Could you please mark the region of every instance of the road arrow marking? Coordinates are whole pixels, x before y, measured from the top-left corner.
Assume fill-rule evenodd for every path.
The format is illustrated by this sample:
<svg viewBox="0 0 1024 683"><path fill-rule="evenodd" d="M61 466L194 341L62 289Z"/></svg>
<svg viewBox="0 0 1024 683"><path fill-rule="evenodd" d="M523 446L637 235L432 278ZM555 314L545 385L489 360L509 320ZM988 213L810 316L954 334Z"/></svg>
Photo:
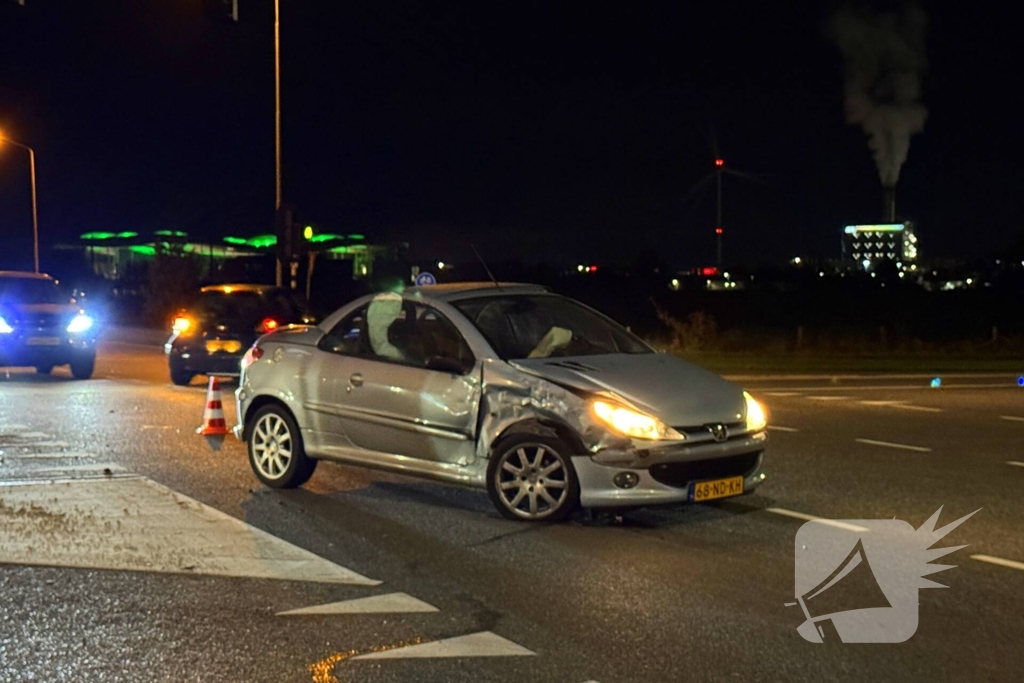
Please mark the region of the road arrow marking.
<svg viewBox="0 0 1024 683"><path fill-rule="evenodd" d="M330 615L337 614L411 613L439 612L437 608L405 593L398 592L388 594L336 602L279 612L278 616Z"/></svg>
<svg viewBox="0 0 1024 683"><path fill-rule="evenodd" d="M352 659L356 660L383 659L426 658L477 657L512 656L533 656L535 653L515 643L489 631L485 631L451 638L360 655Z"/></svg>

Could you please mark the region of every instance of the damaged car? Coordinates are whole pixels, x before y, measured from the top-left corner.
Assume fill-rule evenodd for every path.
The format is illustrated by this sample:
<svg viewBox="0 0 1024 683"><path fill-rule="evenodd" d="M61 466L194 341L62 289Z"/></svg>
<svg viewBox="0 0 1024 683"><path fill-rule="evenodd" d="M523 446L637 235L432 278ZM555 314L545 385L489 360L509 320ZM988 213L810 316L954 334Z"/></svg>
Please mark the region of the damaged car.
<svg viewBox="0 0 1024 683"><path fill-rule="evenodd" d="M717 375L668 354L658 352L622 326L589 307L539 286L489 283L462 283L413 288L366 296L343 307L316 326L290 326L261 337L246 353L236 397L239 422L234 434L246 442L252 470L264 484L280 489L305 484L321 459L369 467L485 489L501 515L515 520L562 520L578 508L618 508L705 501L750 493L766 479L761 464L767 440L765 409L745 391Z"/></svg>

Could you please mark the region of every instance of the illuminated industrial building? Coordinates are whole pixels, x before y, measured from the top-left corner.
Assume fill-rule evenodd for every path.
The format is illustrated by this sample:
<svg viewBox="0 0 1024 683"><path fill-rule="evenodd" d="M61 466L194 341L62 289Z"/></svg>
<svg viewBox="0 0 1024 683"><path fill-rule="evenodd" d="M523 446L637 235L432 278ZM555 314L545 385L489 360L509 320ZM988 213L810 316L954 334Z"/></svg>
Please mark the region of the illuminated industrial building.
<svg viewBox="0 0 1024 683"><path fill-rule="evenodd" d="M849 225L844 228L841 245L843 262L859 270L872 271L882 266L891 266L901 271L916 270L916 263L919 257L918 241L912 223L894 223L858 225Z"/></svg>

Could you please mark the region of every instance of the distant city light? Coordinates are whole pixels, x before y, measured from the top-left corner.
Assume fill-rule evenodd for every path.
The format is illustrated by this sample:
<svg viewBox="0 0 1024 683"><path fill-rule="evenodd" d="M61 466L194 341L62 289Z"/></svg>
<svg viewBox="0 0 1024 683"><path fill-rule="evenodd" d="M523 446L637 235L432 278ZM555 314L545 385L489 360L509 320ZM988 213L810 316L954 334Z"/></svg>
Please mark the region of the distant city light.
<svg viewBox="0 0 1024 683"><path fill-rule="evenodd" d="M802 261L801 257L797 256L796 256L791 260L794 265L799 265L803 262Z"/></svg>
<svg viewBox="0 0 1024 683"><path fill-rule="evenodd" d="M442 261L437 261L437 266L439 270L443 270L445 268L446 264Z"/></svg>
<svg viewBox="0 0 1024 683"><path fill-rule="evenodd" d="M314 233L312 226L307 226L304 228L303 235L304 239L309 240L313 237Z"/></svg>
<svg viewBox="0 0 1024 683"><path fill-rule="evenodd" d="M869 259L864 259L862 262L863 267L866 271L870 267L871 263Z"/></svg>
<svg viewBox="0 0 1024 683"><path fill-rule="evenodd" d="M720 158L716 158L715 163L716 167L720 167L724 166L724 159Z"/></svg>
<svg viewBox="0 0 1024 683"><path fill-rule="evenodd" d="M577 266L577 271L580 272L584 272L585 268L585 266L581 264Z"/></svg>
<svg viewBox="0 0 1024 683"><path fill-rule="evenodd" d="M680 286L680 282L678 278L673 278L671 281L671 287L674 289L678 289Z"/></svg>
<svg viewBox="0 0 1024 683"><path fill-rule="evenodd" d="M722 227L716 227L715 232L718 235L722 235L724 231Z"/></svg>

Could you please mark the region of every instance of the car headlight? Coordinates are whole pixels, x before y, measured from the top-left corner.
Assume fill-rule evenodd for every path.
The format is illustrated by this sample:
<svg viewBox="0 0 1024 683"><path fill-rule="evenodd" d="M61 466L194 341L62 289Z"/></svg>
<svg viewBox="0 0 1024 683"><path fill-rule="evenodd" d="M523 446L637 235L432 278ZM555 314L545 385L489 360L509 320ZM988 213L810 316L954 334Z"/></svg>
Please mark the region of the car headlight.
<svg viewBox="0 0 1024 683"><path fill-rule="evenodd" d="M66 329L67 332L74 334L82 333L90 329L93 325L93 320L90 316L83 314L78 314L71 320Z"/></svg>
<svg viewBox="0 0 1024 683"><path fill-rule="evenodd" d="M193 322L188 316L178 316L174 318L172 325L172 330L180 335L185 335L193 326Z"/></svg>
<svg viewBox="0 0 1024 683"><path fill-rule="evenodd" d="M9 334L13 332L13 328L8 324L2 316L0 316L0 334Z"/></svg>
<svg viewBox="0 0 1024 683"><path fill-rule="evenodd" d="M604 423L620 433L634 438L651 440L672 439L682 440L683 436L656 418L618 404L602 400L594 400L591 405L594 415Z"/></svg>
<svg viewBox="0 0 1024 683"><path fill-rule="evenodd" d="M745 390L743 393L746 405L746 428L748 432L755 432L763 430L767 424L767 416L764 407L748 393Z"/></svg>

